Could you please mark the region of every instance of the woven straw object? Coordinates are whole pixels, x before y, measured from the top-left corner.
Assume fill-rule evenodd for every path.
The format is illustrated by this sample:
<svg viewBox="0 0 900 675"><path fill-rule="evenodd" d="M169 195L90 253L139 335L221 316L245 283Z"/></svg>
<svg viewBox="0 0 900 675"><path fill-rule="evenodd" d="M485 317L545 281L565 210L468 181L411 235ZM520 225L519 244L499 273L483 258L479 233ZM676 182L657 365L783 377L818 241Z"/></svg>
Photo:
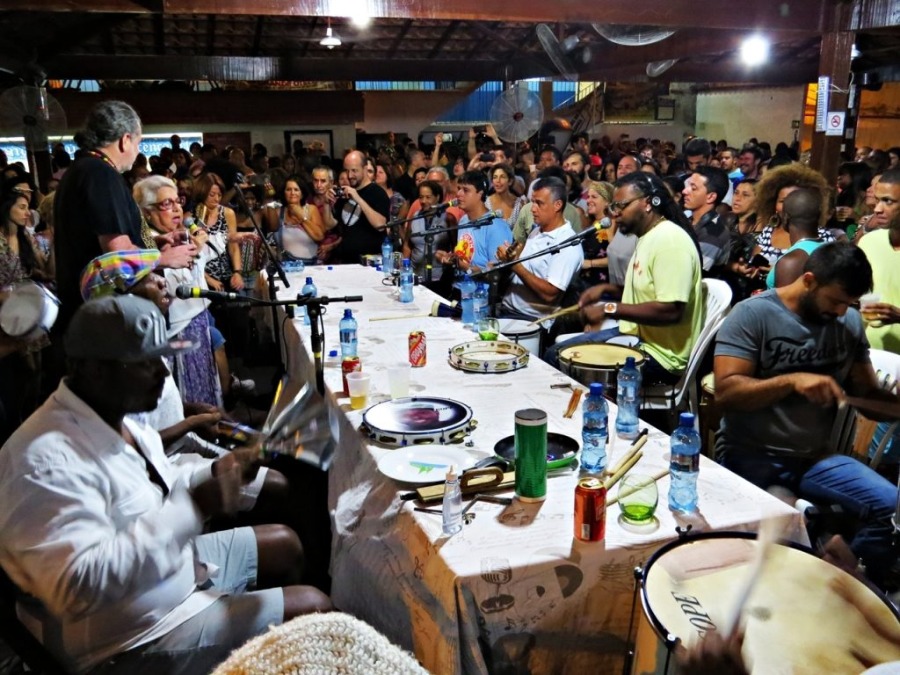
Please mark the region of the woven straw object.
<svg viewBox="0 0 900 675"><path fill-rule="evenodd" d="M266 633L253 639L232 653L229 658L215 669L211 675L322 675L338 673L342 675L428 675L428 671L422 668L411 655L394 645L369 625L347 614L334 612L301 616L282 625L273 627Z"/></svg>

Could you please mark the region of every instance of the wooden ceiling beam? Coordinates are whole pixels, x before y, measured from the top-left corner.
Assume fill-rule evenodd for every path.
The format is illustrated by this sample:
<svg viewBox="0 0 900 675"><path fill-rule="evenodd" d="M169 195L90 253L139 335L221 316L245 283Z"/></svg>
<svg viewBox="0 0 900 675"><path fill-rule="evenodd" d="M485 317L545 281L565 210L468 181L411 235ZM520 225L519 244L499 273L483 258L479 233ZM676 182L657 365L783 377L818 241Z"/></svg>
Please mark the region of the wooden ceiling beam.
<svg viewBox="0 0 900 675"><path fill-rule="evenodd" d="M837 0L757 0L736 5L720 0L646 0L638 4L631 0L605 0L601 3L590 3L583 0L520 0L516 2L487 3L482 0L369 0L366 4L373 18L523 22L641 24L680 28L701 24L707 28L750 29L763 26L802 31L824 29L831 16L830 10ZM295 16L350 16L349 4L342 0L195 0L42 0L39 11L145 13L243 15ZM886 15L891 17L896 0L854 0L870 9L865 14L870 22ZM35 0L4 0L4 9L35 11Z"/></svg>

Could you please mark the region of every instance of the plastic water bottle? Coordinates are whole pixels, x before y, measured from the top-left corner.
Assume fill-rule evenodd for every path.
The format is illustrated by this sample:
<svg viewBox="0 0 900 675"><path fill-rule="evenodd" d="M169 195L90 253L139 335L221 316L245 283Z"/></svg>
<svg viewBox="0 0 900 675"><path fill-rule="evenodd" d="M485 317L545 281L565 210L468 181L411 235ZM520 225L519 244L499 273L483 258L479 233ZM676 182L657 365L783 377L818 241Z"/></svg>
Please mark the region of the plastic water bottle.
<svg viewBox="0 0 900 675"><path fill-rule="evenodd" d="M606 446L608 438L608 405L603 395L603 383L591 383L588 397L583 404L582 448L581 465L583 470L589 473L600 473L606 468L607 462Z"/></svg>
<svg viewBox="0 0 900 675"><path fill-rule="evenodd" d="M344 314L339 323L339 335L342 358L354 357L357 356L358 346L358 333L357 335L358 324L352 313L351 309L344 309Z"/></svg>
<svg viewBox="0 0 900 675"><path fill-rule="evenodd" d="M317 296L317 289L313 282L312 277L307 277L305 285L301 288L301 295L309 295L313 298ZM310 325L310 320L307 307L305 305L300 308L304 325Z"/></svg>
<svg viewBox="0 0 900 675"><path fill-rule="evenodd" d="M617 396L616 401L618 409L615 425L616 434L623 439L636 439L639 433L639 412L641 404L641 387L642 379L641 372L637 369L634 357L627 357L624 366L619 370L617 378Z"/></svg>
<svg viewBox="0 0 900 675"><path fill-rule="evenodd" d="M414 286L414 278L409 259L405 258L402 262L403 267L399 277L400 291L399 298L401 303L408 303L413 302L414 296L413 288Z"/></svg>
<svg viewBox="0 0 900 675"><path fill-rule="evenodd" d="M692 512L696 510L698 504L697 485L701 440L697 432L694 428L694 415L690 413L681 413L678 427L671 436L669 508L681 512Z"/></svg>
<svg viewBox="0 0 900 675"><path fill-rule="evenodd" d="M381 261L382 271L385 278L388 278L392 276L393 266L393 245L389 236L386 236L382 244L381 251L382 258Z"/></svg>
<svg viewBox="0 0 900 675"><path fill-rule="evenodd" d="M474 312L474 296L476 285L470 274L466 272L462 280L459 284L461 295L462 322L465 326L472 327L475 321Z"/></svg>
<svg viewBox="0 0 900 675"><path fill-rule="evenodd" d="M446 475L442 507L442 530L445 535L452 535L458 533L462 528L462 502L461 491L457 474L454 465L451 466Z"/></svg>
<svg viewBox="0 0 900 675"><path fill-rule="evenodd" d="M476 324L480 320L488 317L488 288L486 284L482 283L478 283L473 296L473 305L474 321Z"/></svg>

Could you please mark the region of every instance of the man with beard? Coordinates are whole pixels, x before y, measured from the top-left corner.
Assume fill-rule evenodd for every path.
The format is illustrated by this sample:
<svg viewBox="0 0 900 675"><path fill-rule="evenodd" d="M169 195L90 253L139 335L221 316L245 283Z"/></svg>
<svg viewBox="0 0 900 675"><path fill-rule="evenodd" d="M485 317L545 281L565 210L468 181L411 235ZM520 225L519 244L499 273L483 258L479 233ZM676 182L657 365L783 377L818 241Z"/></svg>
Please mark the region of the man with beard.
<svg viewBox="0 0 900 675"><path fill-rule="evenodd" d="M601 283L585 291L579 301L582 317L588 327L599 326L607 319L618 319L618 327L604 330L593 330L555 345L543 356L547 362L558 367L559 350L575 345L605 342L620 334L636 335L647 356L643 373L645 383L675 383L680 379L704 320L699 249L691 227L659 177L642 172L635 172L617 181L614 199L607 208L610 215L617 218L618 233L633 234L639 238L626 274L624 287Z"/></svg>
<svg viewBox="0 0 900 675"><path fill-rule="evenodd" d="M850 306L872 287L872 269L863 252L849 245L832 243L818 248L808 258L802 275L789 285L757 295L736 305L718 332L715 353L715 379L716 403L724 413L716 448L719 460L728 468L764 489L777 484L815 503L836 503L865 523L850 546L867 564L870 578L878 582L890 565L891 516L897 501L897 488L856 459L843 455L831 455L831 432L837 408L849 395L896 402L897 398L880 389L869 356L863 323L858 312ZM874 412L860 407L867 416L880 417Z"/></svg>
<svg viewBox="0 0 900 675"><path fill-rule="evenodd" d="M342 262L356 264L360 262L360 257L368 254L379 255L385 234L384 229L390 210L390 201L387 193L370 179L365 170L365 155L359 151L352 151L344 158L344 169L348 175L349 186L343 187L341 195L334 206L340 226L342 240L338 248L338 257Z"/></svg>

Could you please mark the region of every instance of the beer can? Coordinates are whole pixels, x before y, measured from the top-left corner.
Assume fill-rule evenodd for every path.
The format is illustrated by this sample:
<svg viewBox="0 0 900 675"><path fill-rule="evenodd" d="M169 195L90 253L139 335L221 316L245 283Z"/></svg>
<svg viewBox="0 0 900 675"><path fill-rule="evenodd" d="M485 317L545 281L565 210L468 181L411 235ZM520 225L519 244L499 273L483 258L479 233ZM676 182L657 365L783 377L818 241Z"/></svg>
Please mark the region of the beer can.
<svg viewBox="0 0 900 675"><path fill-rule="evenodd" d="M515 493L517 498L526 502L539 502L546 499L547 485L547 415L545 411L531 408L515 412L515 431L514 435L515 453Z"/></svg>
<svg viewBox="0 0 900 675"><path fill-rule="evenodd" d="M412 331L409 335L409 361L412 367L422 367L426 365L427 361L427 345L425 331Z"/></svg>
<svg viewBox="0 0 900 675"><path fill-rule="evenodd" d="M574 535L576 539L583 541L602 541L605 536L606 512L606 490L601 480L595 477L586 477L579 480L575 490L574 521Z"/></svg>
<svg viewBox="0 0 900 675"><path fill-rule="evenodd" d="M345 357L342 361L342 374L343 392L345 396L349 396L349 391L347 379L347 374L352 372L361 371L361 362L358 356L351 357Z"/></svg>

